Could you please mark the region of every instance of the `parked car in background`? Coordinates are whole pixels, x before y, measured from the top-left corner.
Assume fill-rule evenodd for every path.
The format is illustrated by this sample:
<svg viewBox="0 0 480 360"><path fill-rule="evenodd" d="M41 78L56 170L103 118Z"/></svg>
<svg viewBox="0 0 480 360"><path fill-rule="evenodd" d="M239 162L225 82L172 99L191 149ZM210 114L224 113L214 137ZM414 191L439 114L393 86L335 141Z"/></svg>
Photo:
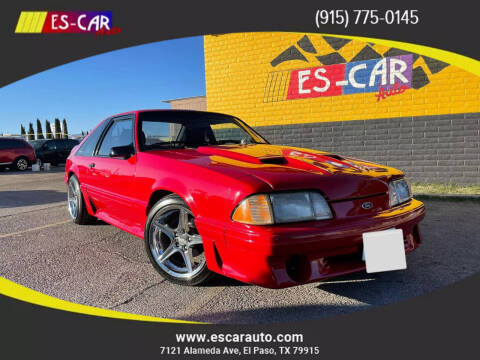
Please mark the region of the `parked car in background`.
<svg viewBox="0 0 480 360"><path fill-rule="evenodd" d="M49 139L45 140L34 140L29 143L34 147L37 159L40 166L44 163L50 163L53 165L57 165L60 163L65 163L67 158L74 147L79 144L79 140L69 139Z"/></svg>
<svg viewBox="0 0 480 360"><path fill-rule="evenodd" d="M16 168L17 170L24 171L28 169L28 167L36 161L35 152L33 148L29 143L22 139L14 138L0 138L0 167Z"/></svg>
<svg viewBox="0 0 480 360"><path fill-rule="evenodd" d="M371 247L377 256L385 258L384 245L395 243L395 256L401 258L418 247L421 241L419 225L425 214L424 204L414 198L402 171L390 167L322 151L270 144L253 129L237 118L225 114L180 110L148 110L121 114L104 120L70 155L65 166L65 181L68 185L68 206L73 221L78 224L85 224L97 218L144 239L146 250L155 269L168 280L178 284L195 285L205 282L214 272L246 282L273 288L288 287L367 269L368 260L361 238L366 234L377 236L382 242Z"/></svg>

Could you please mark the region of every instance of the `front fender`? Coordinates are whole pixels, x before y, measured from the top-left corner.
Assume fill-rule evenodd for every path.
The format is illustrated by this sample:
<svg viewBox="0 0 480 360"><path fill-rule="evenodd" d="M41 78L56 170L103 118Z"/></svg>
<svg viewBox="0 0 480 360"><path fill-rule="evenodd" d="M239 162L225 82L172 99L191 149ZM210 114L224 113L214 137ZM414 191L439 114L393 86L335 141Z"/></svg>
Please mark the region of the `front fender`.
<svg viewBox="0 0 480 360"><path fill-rule="evenodd" d="M152 189L147 206L150 201L151 196L158 191L167 191L175 194L181 197L187 204L195 217L198 215L198 209L191 193L185 184L181 182L177 179L171 177L167 177L157 181L153 184Z"/></svg>

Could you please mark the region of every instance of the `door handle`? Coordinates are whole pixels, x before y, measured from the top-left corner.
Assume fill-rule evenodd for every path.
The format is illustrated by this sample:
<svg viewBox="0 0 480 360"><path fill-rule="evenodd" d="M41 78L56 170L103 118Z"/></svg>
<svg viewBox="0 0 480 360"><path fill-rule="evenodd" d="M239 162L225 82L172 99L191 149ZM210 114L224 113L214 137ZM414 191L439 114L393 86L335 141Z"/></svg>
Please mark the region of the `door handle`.
<svg viewBox="0 0 480 360"><path fill-rule="evenodd" d="M90 168L94 168L95 167L95 163L90 163L89 166Z"/></svg>

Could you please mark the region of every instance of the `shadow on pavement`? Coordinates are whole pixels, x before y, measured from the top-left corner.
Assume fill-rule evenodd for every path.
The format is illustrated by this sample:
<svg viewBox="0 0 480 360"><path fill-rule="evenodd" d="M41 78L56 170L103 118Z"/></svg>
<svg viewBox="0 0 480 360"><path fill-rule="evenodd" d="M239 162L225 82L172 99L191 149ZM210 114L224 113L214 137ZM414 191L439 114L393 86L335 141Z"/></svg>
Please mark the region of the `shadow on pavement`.
<svg viewBox="0 0 480 360"><path fill-rule="evenodd" d="M408 288L408 275L403 271L396 271L397 272L374 273L376 274L358 273L336 278L319 283L317 289L339 296L351 299L370 305L383 305L398 301L404 298L417 295L425 291L433 290L437 284L429 284L430 289L424 287L417 294L413 289L409 289L409 296L407 296L405 289Z"/></svg>
<svg viewBox="0 0 480 360"><path fill-rule="evenodd" d="M102 220L98 219L95 220L91 223L88 224L88 226L113 226L107 223Z"/></svg>
<svg viewBox="0 0 480 360"><path fill-rule="evenodd" d="M204 287L216 287L223 286L234 287L239 286L243 287L252 286L251 284L244 283L240 281L220 275L221 274L215 274L215 276L207 283L201 286Z"/></svg>
<svg viewBox="0 0 480 360"><path fill-rule="evenodd" d="M0 191L0 208L11 208L54 203L59 202L66 201L67 198L66 191L46 190L20 190L16 191Z"/></svg>

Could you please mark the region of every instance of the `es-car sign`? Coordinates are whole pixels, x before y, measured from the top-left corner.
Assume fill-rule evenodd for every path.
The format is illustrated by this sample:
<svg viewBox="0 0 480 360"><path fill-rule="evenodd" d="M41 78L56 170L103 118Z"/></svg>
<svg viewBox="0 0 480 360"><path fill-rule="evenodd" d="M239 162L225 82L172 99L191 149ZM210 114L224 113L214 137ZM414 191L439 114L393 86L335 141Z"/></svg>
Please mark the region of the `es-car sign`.
<svg viewBox="0 0 480 360"><path fill-rule="evenodd" d="M112 22L112 11L21 11L14 33L98 33L102 31L111 31L113 27Z"/></svg>
<svg viewBox="0 0 480 360"><path fill-rule="evenodd" d="M365 92L378 92L378 101L385 96L403 92L411 87L412 73L412 54L377 59L315 67L295 70L291 71L289 85L287 95L287 99L296 99L343 95Z"/></svg>

